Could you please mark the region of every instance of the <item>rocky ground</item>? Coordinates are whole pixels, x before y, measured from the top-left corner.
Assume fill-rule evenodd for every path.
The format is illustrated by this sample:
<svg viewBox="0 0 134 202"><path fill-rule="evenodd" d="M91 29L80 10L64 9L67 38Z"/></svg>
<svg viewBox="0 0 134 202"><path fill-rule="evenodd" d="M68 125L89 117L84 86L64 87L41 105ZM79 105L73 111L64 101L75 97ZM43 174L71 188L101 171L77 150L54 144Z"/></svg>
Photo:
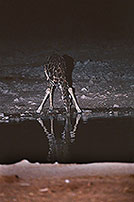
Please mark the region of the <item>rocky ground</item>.
<svg viewBox="0 0 134 202"><path fill-rule="evenodd" d="M77 177L73 177L69 178L70 183L68 183L68 180L64 178L46 178L44 177L40 179L34 179L29 182L28 180L19 179L15 176L9 176L0 177L0 184L1 182L0 191L0 198L1 202L15 201L18 202L49 202L56 201L60 202L64 201L67 202L71 201L73 202L77 201L82 202L82 201L87 202L106 202L104 201L113 202L132 202L134 199L134 190L133 192L134 184L134 178L133 174L128 176L112 176L108 177L100 176L95 176L87 177L89 176L80 177L82 176Z"/></svg>

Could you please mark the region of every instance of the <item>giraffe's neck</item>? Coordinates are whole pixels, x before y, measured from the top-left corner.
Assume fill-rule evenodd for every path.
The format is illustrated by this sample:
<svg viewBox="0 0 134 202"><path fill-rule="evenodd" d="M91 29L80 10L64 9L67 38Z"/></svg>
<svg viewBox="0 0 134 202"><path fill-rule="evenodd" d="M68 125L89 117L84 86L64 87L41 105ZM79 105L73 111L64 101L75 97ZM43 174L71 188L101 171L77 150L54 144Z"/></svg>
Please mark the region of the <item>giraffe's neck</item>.
<svg viewBox="0 0 134 202"><path fill-rule="evenodd" d="M64 105L65 108L68 113L70 113L71 105L71 97L68 90L69 86L68 86L67 82L63 83L62 85L60 84L59 86L62 94L62 98Z"/></svg>

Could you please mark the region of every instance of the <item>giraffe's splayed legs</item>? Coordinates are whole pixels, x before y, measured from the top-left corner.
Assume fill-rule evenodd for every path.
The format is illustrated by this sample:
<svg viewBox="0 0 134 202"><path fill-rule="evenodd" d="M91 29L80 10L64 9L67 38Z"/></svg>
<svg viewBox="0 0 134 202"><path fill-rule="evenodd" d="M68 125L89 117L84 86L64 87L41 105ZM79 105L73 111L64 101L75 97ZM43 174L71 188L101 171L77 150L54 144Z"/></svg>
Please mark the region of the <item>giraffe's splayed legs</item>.
<svg viewBox="0 0 134 202"><path fill-rule="evenodd" d="M49 100L50 98L49 102L50 101L49 109L50 113L53 109L53 96L54 86L52 84L50 87L50 95Z"/></svg>
<svg viewBox="0 0 134 202"><path fill-rule="evenodd" d="M42 102L36 112L39 113L41 112L46 101L49 95L49 100L50 104L49 107L49 111L52 111L53 109L53 95L54 87L51 83L48 88L46 90L44 98Z"/></svg>
<svg viewBox="0 0 134 202"><path fill-rule="evenodd" d="M45 103L45 102L47 99L51 91L50 88L47 88L45 94L44 98L41 104L37 110L37 111L35 112L40 113Z"/></svg>
<svg viewBox="0 0 134 202"><path fill-rule="evenodd" d="M69 89L68 87L68 92L69 92L72 98L76 109L78 113L81 113L82 112L80 108L81 107L79 107L74 95L73 90L71 87Z"/></svg>
<svg viewBox="0 0 134 202"><path fill-rule="evenodd" d="M47 88L45 96L41 104L37 110L37 113L40 113L46 100L49 95L50 97L50 104L49 111L51 112L53 109L53 90L55 87L59 87L61 91L62 95L62 98L67 115L71 116L70 115L71 107L71 99L73 100L77 113L81 113L81 111L80 107L79 107L73 92L73 89L69 86L72 86L72 71L74 67L73 61L75 61L71 57L66 55L62 56L55 54L54 54L47 59L47 63L42 67L44 67L44 71L48 82L48 88Z"/></svg>

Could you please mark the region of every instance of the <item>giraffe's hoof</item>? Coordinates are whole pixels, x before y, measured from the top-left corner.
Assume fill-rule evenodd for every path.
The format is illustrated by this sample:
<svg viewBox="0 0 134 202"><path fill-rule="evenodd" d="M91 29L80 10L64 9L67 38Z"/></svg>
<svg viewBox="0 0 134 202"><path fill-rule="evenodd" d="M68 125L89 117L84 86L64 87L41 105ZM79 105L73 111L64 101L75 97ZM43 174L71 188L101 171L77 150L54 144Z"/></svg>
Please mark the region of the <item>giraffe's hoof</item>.
<svg viewBox="0 0 134 202"><path fill-rule="evenodd" d="M77 114L81 114L82 112L82 110L78 110L77 113Z"/></svg>
<svg viewBox="0 0 134 202"><path fill-rule="evenodd" d="M36 113L40 114L41 111L39 109L35 111L37 112Z"/></svg>

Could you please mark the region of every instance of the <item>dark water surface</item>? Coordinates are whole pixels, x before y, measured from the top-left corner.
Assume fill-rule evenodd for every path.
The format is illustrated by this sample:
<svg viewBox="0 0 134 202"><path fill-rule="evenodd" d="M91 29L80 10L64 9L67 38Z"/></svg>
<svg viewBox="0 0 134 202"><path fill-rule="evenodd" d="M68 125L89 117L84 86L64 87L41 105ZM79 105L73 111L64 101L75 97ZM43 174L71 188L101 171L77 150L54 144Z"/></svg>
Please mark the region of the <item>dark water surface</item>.
<svg viewBox="0 0 134 202"><path fill-rule="evenodd" d="M31 162L38 162L42 163L51 162L74 163L106 162L134 162L134 117L123 117L99 118L89 119L85 122L81 119L81 115L77 115L75 118L71 118L65 117L63 119L59 120L51 116L48 118L43 119L39 118L36 120L26 120L18 122L2 123L0 125L0 163L3 164L15 163L23 159L27 159Z"/></svg>

